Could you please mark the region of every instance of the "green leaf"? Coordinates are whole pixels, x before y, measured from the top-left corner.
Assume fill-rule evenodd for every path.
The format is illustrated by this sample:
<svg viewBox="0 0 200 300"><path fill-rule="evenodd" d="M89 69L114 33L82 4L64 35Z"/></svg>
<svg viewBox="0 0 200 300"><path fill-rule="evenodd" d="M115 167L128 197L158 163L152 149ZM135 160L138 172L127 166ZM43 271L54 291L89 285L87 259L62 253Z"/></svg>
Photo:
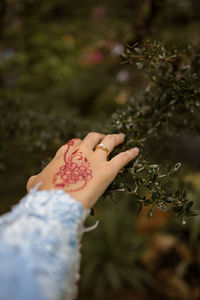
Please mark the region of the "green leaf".
<svg viewBox="0 0 200 300"><path fill-rule="evenodd" d="M174 199L175 198L170 197L166 197L164 200L168 203L172 203Z"/></svg>
<svg viewBox="0 0 200 300"><path fill-rule="evenodd" d="M185 211L188 212L192 206L193 205L193 201L191 201L187 203L185 207Z"/></svg>
<svg viewBox="0 0 200 300"><path fill-rule="evenodd" d="M164 203L161 203L156 206L160 209L159 210L166 212L169 212L169 210L168 206Z"/></svg>
<svg viewBox="0 0 200 300"><path fill-rule="evenodd" d="M173 211L177 212L181 212L183 208L182 206L174 206L172 207Z"/></svg>
<svg viewBox="0 0 200 300"><path fill-rule="evenodd" d="M200 215L200 210L194 210L190 211L190 216L196 216Z"/></svg>

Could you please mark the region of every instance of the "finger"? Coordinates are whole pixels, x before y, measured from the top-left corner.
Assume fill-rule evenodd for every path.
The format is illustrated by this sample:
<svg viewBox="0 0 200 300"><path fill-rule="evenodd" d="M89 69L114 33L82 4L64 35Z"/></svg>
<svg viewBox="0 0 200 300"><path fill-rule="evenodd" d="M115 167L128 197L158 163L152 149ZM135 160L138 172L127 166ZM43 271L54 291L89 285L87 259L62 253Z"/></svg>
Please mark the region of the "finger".
<svg viewBox="0 0 200 300"><path fill-rule="evenodd" d="M136 146L135 148L129 149L128 151L122 152L121 153L117 155L108 162L116 172L117 173L127 164L137 156L139 152L139 150Z"/></svg>
<svg viewBox="0 0 200 300"><path fill-rule="evenodd" d="M110 134L105 136L101 142L101 143L105 145L109 152L110 152L118 145L124 142L125 137L126 136L122 133L118 134ZM107 152L100 148L97 148L95 151L97 156L101 158L107 158Z"/></svg>
<svg viewBox="0 0 200 300"><path fill-rule="evenodd" d="M105 137L105 135L100 133L95 132L91 132L83 139L82 144L83 145L84 145L92 150L94 150L95 146Z"/></svg>

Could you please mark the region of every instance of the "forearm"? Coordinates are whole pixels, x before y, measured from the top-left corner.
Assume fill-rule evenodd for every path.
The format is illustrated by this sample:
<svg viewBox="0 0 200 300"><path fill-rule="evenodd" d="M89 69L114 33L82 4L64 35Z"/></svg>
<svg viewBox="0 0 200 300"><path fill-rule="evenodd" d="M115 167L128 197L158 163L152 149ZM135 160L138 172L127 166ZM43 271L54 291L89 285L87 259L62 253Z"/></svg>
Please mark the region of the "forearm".
<svg viewBox="0 0 200 300"><path fill-rule="evenodd" d="M67 295L66 299L73 299L76 292L76 283L79 276L80 253L79 251L80 240L84 229L83 223L89 211L84 211L80 202L76 201L63 191L59 190L43 191L36 191L34 188L10 213L5 215L0 218L0 258L3 262L0 271L0 300L3 295L9 299L22 300L27 298L32 299L31 292L37 292L37 299L58 299L63 295ZM13 278L17 277L17 287L13 286ZM29 286L29 289L23 288Z"/></svg>

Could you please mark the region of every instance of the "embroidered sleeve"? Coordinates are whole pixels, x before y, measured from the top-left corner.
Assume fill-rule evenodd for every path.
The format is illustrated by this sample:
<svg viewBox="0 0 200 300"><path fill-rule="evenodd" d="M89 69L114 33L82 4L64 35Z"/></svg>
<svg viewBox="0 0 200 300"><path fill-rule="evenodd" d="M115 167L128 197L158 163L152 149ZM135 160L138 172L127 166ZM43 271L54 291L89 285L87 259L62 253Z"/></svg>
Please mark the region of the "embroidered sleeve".
<svg viewBox="0 0 200 300"><path fill-rule="evenodd" d="M22 199L20 203L13 208L11 212L6 214L0 218L0 299L19 300L34 299L41 300L45 299L52 300L60 299L64 296L68 300L75 299L77 292L77 281L79 277L80 253L80 242L84 229L83 223L89 212L88 210L84 210L81 203L72 198L62 190L38 191L34 187L29 194Z"/></svg>

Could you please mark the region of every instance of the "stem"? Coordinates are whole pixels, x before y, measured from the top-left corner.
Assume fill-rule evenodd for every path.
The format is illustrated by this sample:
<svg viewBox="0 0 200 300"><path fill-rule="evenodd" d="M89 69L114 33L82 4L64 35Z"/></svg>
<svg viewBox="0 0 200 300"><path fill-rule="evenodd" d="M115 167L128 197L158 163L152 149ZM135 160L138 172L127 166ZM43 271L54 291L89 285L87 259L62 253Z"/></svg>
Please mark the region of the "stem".
<svg viewBox="0 0 200 300"><path fill-rule="evenodd" d="M0 0L0 41L2 38L4 29L4 25L6 10L6 0Z"/></svg>

